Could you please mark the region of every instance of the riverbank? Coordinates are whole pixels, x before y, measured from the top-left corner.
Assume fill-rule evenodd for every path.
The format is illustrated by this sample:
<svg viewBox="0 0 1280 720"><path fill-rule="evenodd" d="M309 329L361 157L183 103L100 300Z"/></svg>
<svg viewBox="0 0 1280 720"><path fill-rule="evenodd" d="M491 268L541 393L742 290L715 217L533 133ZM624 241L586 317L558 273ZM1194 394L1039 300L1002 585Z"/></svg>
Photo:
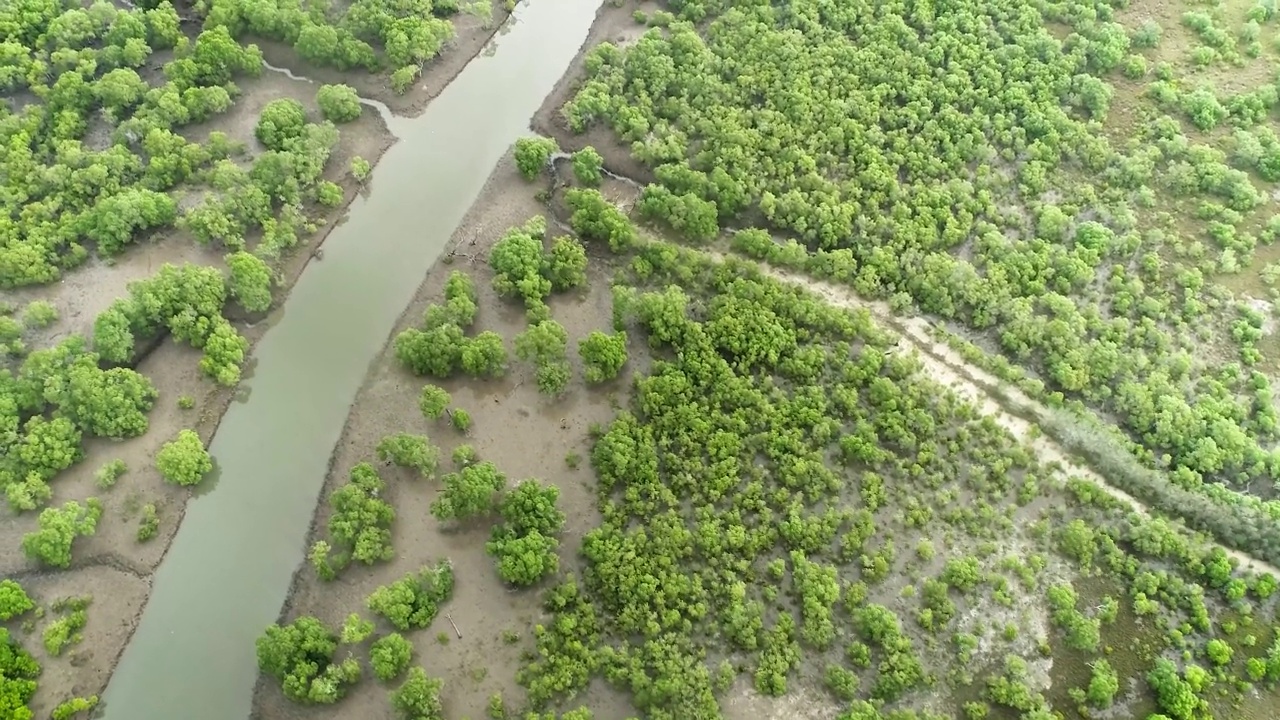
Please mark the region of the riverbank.
<svg viewBox="0 0 1280 720"><path fill-rule="evenodd" d="M500 161L446 247L456 252L451 261L442 257L428 272L364 380L330 460L329 470L308 536L308 544L326 537L330 493L346 481L351 467L362 461L377 463L373 451L381 437L399 432L426 434L441 451L441 474L448 471L453 448L465 443L507 475L509 485L533 476L560 488L559 506L568 515L561 546L577 548L584 532L599 524L592 474L585 461L575 470L565 460L571 456L585 458L589 452L588 427L611 419L617 397L641 362L633 359L623 377L601 388L588 389L578 380L561 399L549 400L538 394L532 366L513 357L512 338L526 327L523 306L495 295L487 250L510 228L548 211L534 196L540 187L520 178L509 153ZM309 563L298 567L280 620L287 623L300 615L313 615L335 627L350 613L360 611L371 591L425 565L448 557L453 563L456 580L455 595L432 626L409 635L419 661L431 676L444 679L449 716L483 717L490 695L501 693L510 706L519 706L523 694L513 681L523 651L533 648L529 629L542 617L537 589L514 591L502 583L484 546L490 532L487 523L452 531L429 518L429 506L438 494L439 480L412 479L410 470L377 466L388 486L384 495L399 517L394 529L395 560L369 568L353 564L338 580L322 583ZM439 301L446 278L455 270L470 274L479 293L476 332L494 331L506 340L510 363L506 376L495 380L455 379L437 382L472 419L472 428L465 437L449 426L447 419L428 424L417 407L420 390L429 380L412 376L394 359L394 335L419 323L427 305ZM590 257L587 288L550 298L551 315L568 330L574 378L583 377L575 343L593 330L609 330L611 314L608 258ZM356 687L340 705L313 709L307 714L317 717L375 717L386 704L386 688L370 679ZM263 720L293 717L298 710L271 680L260 678L255 692L254 717ZM619 703L616 716L603 692L591 700L598 719L626 718L627 708ZM579 560L568 550L561 557L562 567L574 568ZM463 637L457 638L444 613L448 612Z"/></svg>
<svg viewBox="0 0 1280 720"><path fill-rule="evenodd" d="M446 44L444 51L426 66L422 75L407 92L398 95L390 88L389 72L370 73L360 70L346 71L311 66L302 61L291 47L279 41L256 39L267 61L275 66L287 68L300 75L304 74L318 83L333 84L343 83L355 88L361 97L381 102L397 116L415 117L421 114L427 106L466 66L472 59L484 51L497 35L508 30L511 13L504 0L490 0L492 9L491 18L484 19L472 13L458 12L449 18L454 26L455 37Z"/></svg>
<svg viewBox="0 0 1280 720"><path fill-rule="evenodd" d="M105 508L95 535L78 540L70 569L44 572L31 565L20 552L21 537L35 529L38 513L15 514L0 508L0 576L18 579L41 605L69 597L92 596L82 640L58 658L47 655L38 639L53 615L34 623L22 643L44 667L31 707L39 718L68 697L101 694L135 629L151 591L152 576L164 558L183 519L191 491L163 482L153 464L156 452L182 429L193 428L208 445L227 410L243 391L214 385L199 371L199 350L166 339L139 361L136 369L150 379L160 393L144 435L123 441L88 439L83 459L60 474L52 484L53 505L97 496ZM20 306L39 299L58 308L59 322L27 337L30 348L48 347L73 334L89 337L95 317L126 292L129 284L149 277L165 263L225 267L222 251L200 246L187 230L171 229L148 238L108 263L94 259L66 275L60 282L5 293L3 299ZM360 120L338 126L341 135L322 177L342 187L344 199L336 209L306 208L319 227L276 265L278 277L272 310L264 316L232 322L251 345L244 371L246 379L252 376L253 350L265 332L279 320L286 297L332 231L343 222L349 205L362 193L373 189L354 180L348 168L357 156L375 165L396 139L378 110L367 106ZM318 82L353 82L344 77L297 79L267 69L260 77L238 80L242 93L227 113L181 130L188 141L203 142L216 130L250 147L250 157L260 151L253 131L262 108L273 99L292 98L302 103L313 121L322 117L314 100ZM495 12L492 27L459 27L458 38L439 61L428 67L416 90L405 95L406 103L391 103L393 112L419 113L504 26L508 14ZM102 465L118 458L130 469L110 491L97 488L94 475ZM144 505L155 505L160 523L156 535L143 544L135 539ZM199 192L178 190L179 205L198 198ZM299 65L295 59L282 65L309 76L310 70ZM195 400L192 409L178 407L182 396ZM216 481L215 473L197 492L208 490Z"/></svg>
<svg viewBox="0 0 1280 720"><path fill-rule="evenodd" d="M601 43L607 41L623 47L638 40L649 28L635 21L634 12L652 13L662 7L651 0L645 0L638 3L630 2L617 5L608 2L603 4L598 12L587 39L564 74L533 117L531 124L534 131L541 135L555 139L562 151L570 153L590 145L600 153L604 161L604 167L616 174L631 178L642 185L654 182L653 173L647 166L631 157L629 149L618 141L612 129L603 123L595 123L584 133L576 134L569 130L561 112L562 107L572 99L580 87L584 76L584 60L587 53Z"/></svg>

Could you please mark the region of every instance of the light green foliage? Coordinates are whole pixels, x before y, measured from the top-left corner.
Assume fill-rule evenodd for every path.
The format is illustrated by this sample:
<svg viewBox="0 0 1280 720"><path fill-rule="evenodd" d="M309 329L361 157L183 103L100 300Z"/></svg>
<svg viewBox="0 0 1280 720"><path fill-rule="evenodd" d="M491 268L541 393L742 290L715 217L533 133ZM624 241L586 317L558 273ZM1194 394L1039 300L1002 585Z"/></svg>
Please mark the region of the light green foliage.
<svg viewBox="0 0 1280 720"><path fill-rule="evenodd" d="M430 443L426 436L406 433L398 433L383 438L376 447L376 456L385 463L393 463L401 467L415 468L422 476L431 476L435 471L439 462L439 449Z"/></svg>
<svg viewBox="0 0 1280 720"><path fill-rule="evenodd" d="M419 400L419 407L424 418L431 420L437 420L443 416L451 400L450 396L444 389L432 384L426 384L422 389Z"/></svg>
<svg viewBox="0 0 1280 720"><path fill-rule="evenodd" d="M260 671L279 681L286 697L299 703L332 704L341 699L351 685L360 679L360 667L357 661L350 657L338 664L334 663L338 642L338 636L313 616L303 616L287 625L271 625L255 643Z"/></svg>
<svg viewBox="0 0 1280 720"><path fill-rule="evenodd" d="M136 538L138 542L145 542L153 538L159 530L159 518L157 509L155 503L147 503L142 506L139 524L136 534Z"/></svg>
<svg viewBox="0 0 1280 720"><path fill-rule="evenodd" d="M93 535L102 512L102 506L96 499L90 498L83 507L78 501L68 501L59 508L47 508L41 512L38 521L38 529L22 537L22 549L29 558L49 567L66 568L71 564L73 542L78 537Z"/></svg>
<svg viewBox="0 0 1280 720"><path fill-rule="evenodd" d="M299 101L289 98L283 98L270 101L263 109L255 128L255 137L270 150L285 150L289 141L299 139L307 122L306 111Z"/></svg>
<svg viewBox="0 0 1280 720"><path fill-rule="evenodd" d="M1111 705L1114 697L1119 690L1120 686L1118 675L1110 663L1106 659L1100 658L1091 663L1091 678L1086 693L1089 703L1096 707L1105 709Z"/></svg>
<svg viewBox="0 0 1280 720"><path fill-rule="evenodd" d="M509 229L489 253L489 262L494 272L493 286L500 295L522 297L527 305L539 303L552 292L552 282L544 273L543 237L546 230L546 220L541 216L535 216L521 227Z"/></svg>
<svg viewBox="0 0 1280 720"><path fill-rule="evenodd" d="M627 336L625 332L619 332L608 334L593 330L585 339L579 341L578 352L584 363L584 374L587 381L593 383L605 382L616 377L627 362Z"/></svg>
<svg viewBox="0 0 1280 720"><path fill-rule="evenodd" d="M562 324L557 323L556 320L544 320L531 326L516 336L516 356L522 360L541 365L564 359L568 342L568 333Z"/></svg>
<svg viewBox="0 0 1280 720"><path fill-rule="evenodd" d="M317 183L315 191L317 202L324 206L331 208L335 208L341 205L345 196L341 186L329 181L323 180Z"/></svg>
<svg viewBox="0 0 1280 720"><path fill-rule="evenodd" d="M379 638L371 644L369 655L372 668L376 677L383 682L390 682L401 675L411 662L413 653L413 647L411 643L398 633L392 633Z"/></svg>
<svg viewBox="0 0 1280 720"><path fill-rule="evenodd" d="M531 181L537 178L547 167L552 155L558 151L558 147L554 139L543 137L523 137L516 140L514 151L514 155L517 168L522 176L527 180Z"/></svg>
<svg viewBox="0 0 1280 720"><path fill-rule="evenodd" d="M24 589L16 581L9 579L0 580L0 622L6 622L35 608L35 604L26 593Z"/></svg>
<svg viewBox="0 0 1280 720"><path fill-rule="evenodd" d="M544 257L544 276L550 280L552 291L560 292L584 285L586 281L587 258L585 248L580 242L570 236L561 236L554 239L550 254Z"/></svg>
<svg viewBox="0 0 1280 720"><path fill-rule="evenodd" d="M507 365L506 350L501 336L487 330L469 339L463 331L473 325L478 309L477 303L478 295L471 278L466 272L454 271L445 283L445 303L430 305L424 313L422 329L410 328L400 333L393 342L397 360L416 374L442 378L450 377L459 369L475 377L495 377L504 373Z"/></svg>
<svg viewBox="0 0 1280 720"><path fill-rule="evenodd" d="M556 536L564 525L565 517L556 505L560 490L554 486L545 486L532 478L521 482L504 496L499 507L504 523L493 529L492 538L486 546L487 552L496 558L499 576L506 582L519 586L529 586L556 572L559 568L558 543Z"/></svg>
<svg viewBox="0 0 1280 720"><path fill-rule="evenodd" d="M27 704L35 693L37 685L36 680L41 672L41 666L18 643L5 628L0 627L0 716L17 720L30 720L34 717Z"/></svg>
<svg viewBox="0 0 1280 720"><path fill-rule="evenodd" d="M64 701L54 708L51 716L52 720L68 720L82 713L91 713L97 706L99 702L99 698L95 694L88 697L77 697Z"/></svg>
<svg viewBox="0 0 1280 720"><path fill-rule="evenodd" d="M228 280L228 295L238 301L244 309L250 312L263 312L270 308L272 300L271 290L274 278L270 267L260 257L244 251L239 251L225 257L230 273Z"/></svg>
<svg viewBox="0 0 1280 720"><path fill-rule="evenodd" d="M565 193L565 200L571 211L570 225L575 232L585 239L600 242L606 242L613 252L618 253L628 250L635 243L637 238L635 229L625 215L596 190L572 188Z"/></svg>
<svg viewBox="0 0 1280 720"><path fill-rule="evenodd" d="M373 168L369 161L359 156L352 158L350 165L350 171L354 179L361 184L365 183L371 175Z"/></svg>
<svg viewBox="0 0 1280 720"><path fill-rule="evenodd" d="M571 159L574 174L579 183L585 186L592 187L598 186L602 179L603 158L594 147L588 145L572 154Z"/></svg>
<svg viewBox="0 0 1280 720"><path fill-rule="evenodd" d="M356 613L350 613L344 622L340 634L340 643L344 645L354 645L362 642L372 635L375 628L373 622Z"/></svg>
<svg viewBox="0 0 1280 720"><path fill-rule="evenodd" d="M335 85L321 85L317 92L316 100L322 113L326 119L338 123L345 123L354 121L361 116L363 107L355 90L344 84Z"/></svg>
<svg viewBox="0 0 1280 720"><path fill-rule="evenodd" d="M193 430L185 429L180 431L175 439L164 444L156 455L156 466L162 476L166 481L179 486L193 486L199 484L205 475L213 470L213 462L201 439Z"/></svg>
<svg viewBox="0 0 1280 720"><path fill-rule="evenodd" d="M22 325L26 330L42 329L54 324L59 318L58 310L53 304L42 300L36 300L28 304L22 312Z"/></svg>
<svg viewBox="0 0 1280 720"><path fill-rule="evenodd" d="M371 611L387 620L392 626L401 631L424 628L432 623L441 605L452 596L454 577L450 564L446 561L436 565L423 567L419 572L409 574L389 585L377 588L367 599L367 606Z"/></svg>
<svg viewBox="0 0 1280 720"><path fill-rule="evenodd" d="M465 409L457 408L450 413L451 423L456 430L464 435L468 433L472 425L472 419L469 413Z"/></svg>
<svg viewBox="0 0 1280 720"><path fill-rule="evenodd" d="M440 694L443 684L441 680L429 677L421 667L411 668L405 681L391 696L392 705L398 716L404 720L443 720L444 714Z"/></svg>
<svg viewBox="0 0 1280 720"><path fill-rule="evenodd" d="M415 83L421 71L420 66L414 65L410 65L399 68L391 74L390 81L394 92L399 95L405 94Z"/></svg>
<svg viewBox="0 0 1280 720"><path fill-rule="evenodd" d="M499 534L486 545L486 550L497 558L499 576L506 582L519 586L529 586L556 572L559 566L557 551L559 543L556 538L546 536L536 530L532 530L522 535Z"/></svg>
<svg viewBox="0 0 1280 720"><path fill-rule="evenodd" d="M1214 638L1207 643L1205 651L1210 663L1216 666L1223 666L1229 664L1232 658L1233 652L1231 646L1222 640Z"/></svg>
<svg viewBox="0 0 1280 720"><path fill-rule="evenodd" d="M325 566L340 572L351 558L366 565L389 561L394 555L392 544L391 528L396 516L394 508L380 496L386 485L370 463L359 463L351 469L347 483L333 491L328 500L333 511L328 522L328 533L338 553L330 557L328 543L324 547L320 556L326 560Z"/></svg>
<svg viewBox="0 0 1280 720"><path fill-rule="evenodd" d="M68 646L82 642L81 630L87 625L87 609L91 599L84 597L65 599L54 604L54 609L60 616L48 622L42 634L42 639L46 652L53 657L61 656Z"/></svg>
<svg viewBox="0 0 1280 720"><path fill-rule="evenodd" d="M526 361L533 362L537 367L537 381L540 392L553 397L561 395L567 387L570 376L570 369L566 358L567 352L567 333L563 326L553 320L544 320L529 327L515 338L516 356Z"/></svg>
<svg viewBox="0 0 1280 720"><path fill-rule="evenodd" d="M506 478L492 462L487 461L464 467L456 472L446 474L442 481L443 488L438 498L431 504L431 512L437 519L464 521L489 514L498 508L499 495L506 485Z"/></svg>

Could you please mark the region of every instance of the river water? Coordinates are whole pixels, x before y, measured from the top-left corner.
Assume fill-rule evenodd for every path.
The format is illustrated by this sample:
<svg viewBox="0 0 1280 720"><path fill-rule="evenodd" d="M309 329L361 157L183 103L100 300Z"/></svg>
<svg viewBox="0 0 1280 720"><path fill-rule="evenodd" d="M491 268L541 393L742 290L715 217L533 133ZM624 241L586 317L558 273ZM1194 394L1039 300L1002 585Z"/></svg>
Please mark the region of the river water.
<svg viewBox="0 0 1280 720"><path fill-rule="evenodd" d="M567 67L589 30L600 0L534 0L517 7L510 31L495 37L495 47L474 60L416 119L394 119L390 128L400 138L375 168L370 196L354 201L347 220L326 239L324 262L312 262L293 289L279 319L258 344L246 402L232 404L210 446L219 468L218 484L208 493L192 499L168 555L155 574L153 589L139 625L106 689L103 706L107 720L246 720L257 675L254 641L280 613L295 568L303 559L306 535L326 473L329 458L366 370L386 340L396 320L512 141L528 132L529 120Z"/></svg>

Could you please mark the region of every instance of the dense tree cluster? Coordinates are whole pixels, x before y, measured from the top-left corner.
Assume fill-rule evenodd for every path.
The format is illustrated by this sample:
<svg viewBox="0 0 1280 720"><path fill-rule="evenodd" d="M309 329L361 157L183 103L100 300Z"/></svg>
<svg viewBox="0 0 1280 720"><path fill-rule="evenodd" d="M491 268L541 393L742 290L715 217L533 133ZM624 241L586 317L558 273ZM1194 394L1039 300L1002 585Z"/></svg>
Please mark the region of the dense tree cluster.
<svg viewBox="0 0 1280 720"><path fill-rule="evenodd" d="M25 359L16 374L0 367L0 484L11 507L18 511L34 510L49 501L52 495L48 483L56 474L82 458L81 443L85 436L128 438L143 434L148 428L147 416L158 393L147 378L128 368L101 369L98 355L87 350L82 339L74 336L53 347L32 352Z"/></svg>
<svg viewBox="0 0 1280 720"><path fill-rule="evenodd" d="M696 241L706 240L738 217L763 218L771 229L738 232L734 244L742 252L848 284L866 295L909 304L983 334L1006 355L1031 369L1056 401L1078 400L1109 413L1141 446L1144 461L1171 471L1192 491L1214 480L1248 488L1280 481L1280 457L1273 448L1280 429L1268 377L1258 369L1261 319L1212 282L1212 275L1245 269L1257 244L1276 236L1259 211L1267 197L1249 173L1272 177L1276 142L1262 124L1277 101L1276 87L1268 83L1231 95L1178 77L1167 63L1158 68L1138 106L1137 137L1114 143L1100 125L1113 98L1110 73L1142 76L1159 27L1124 28L1106 3L964 3L928 9L907 4L851 3L833 9L812 1L778 5L681 2L647 20L658 26L625 50L606 42L588 52L585 81L563 115L574 131L604 122L658 180L644 190L636 209ZM592 240L626 235L603 224L610 210L600 198L575 189L566 194L575 230ZM1203 40L1204 62L1238 52L1220 13L1195 11L1183 19ZM1224 152L1206 131L1229 122L1237 127ZM1237 363L1208 362L1205 344L1239 355Z"/></svg>
<svg viewBox="0 0 1280 720"><path fill-rule="evenodd" d="M391 85L396 92L403 93L412 85L425 65L436 57L455 34L453 25L447 18L458 10L457 3L438 0L407 0L391 3L381 0L356 0L335 16L318 7L312 7L296 1L214 0L206 4L204 27L222 29L237 37L247 34L274 39L290 44L300 57L311 63L346 70L360 68L372 72L385 68L392 70Z"/></svg>
<svg viewBox="0 0 1280 720"><path fill-rule="evenodd" d="M443 487L439 496L431 505L431 514L441 520L465 521L488 515L499 507L500 494L506 487L506 476L491 462L486 461L466 466L457 471L446 474L442 480Z"/></svg>
<svg viewBox="0 0 1280 720"><path fill-rule="evenodd" d="M72 559L72 548L76 538L94 535L103 510L101 503L93 497L83 505L76 501L69 501L57 508L46 508L39 514L38 529L23 536L21 545L25 555L43 565L56 568L68 568Z"/></svg>
<svg viewBox="0 0 1280 720"><path fill-rule="evenodd" d="M248 341L236 331L222 313L228 293L228 280L215 268L185 264L181 266L165 264L153 277L129 284L129 297L117 300L94 320L93 348L107 362L128 363L136 359L140 343L168 334L176 341L185 341L203 350L200 369L220 384L231 386L239 382L248 347ZM231 288L243 302L257 306L265 299L269 304L269 291L262 287L261 266L253 263L254 269L232 267Z"/></svg>

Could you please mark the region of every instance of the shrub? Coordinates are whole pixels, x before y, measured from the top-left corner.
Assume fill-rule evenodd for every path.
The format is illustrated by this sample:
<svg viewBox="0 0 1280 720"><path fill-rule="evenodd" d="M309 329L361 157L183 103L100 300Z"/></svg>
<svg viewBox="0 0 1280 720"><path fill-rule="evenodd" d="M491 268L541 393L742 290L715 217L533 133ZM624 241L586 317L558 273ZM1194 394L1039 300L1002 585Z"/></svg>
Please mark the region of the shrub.
<svg viewBox="0 0 1280 720"><path fill-rule="evenodd" d="M356 90L344 84L323 85L318 89L316 99L320 109L325 118L336 123L346 123L356 120L361 116L363 108Z"/></svg>
<svg viewBox="0 0 1280 720"><path fill-rule="evenodd" d="M193 430L185 429L179 432L175 440L165 443L156 456L156 467L166 481L179 486L193 486L199 484L203 477L213 469L213 463L200 438Z"/></svg>
<svg viewBox="0 0 1280 720"><path fill-rule="evenodd" d="M532 181L545 169L552 155L559 150L554 139L543 137L523 137L516 140L514 153L517 169L526 180Z"/></svg>
<svg viewBox="0 0 1280 720"><path fill-rule="evenodd" d="M389 682L400 676L409 665L413 654L413 647L411 643L398 633L393 633L377 639L370 647L370 662L376 677L383 682Z"/></svg>

